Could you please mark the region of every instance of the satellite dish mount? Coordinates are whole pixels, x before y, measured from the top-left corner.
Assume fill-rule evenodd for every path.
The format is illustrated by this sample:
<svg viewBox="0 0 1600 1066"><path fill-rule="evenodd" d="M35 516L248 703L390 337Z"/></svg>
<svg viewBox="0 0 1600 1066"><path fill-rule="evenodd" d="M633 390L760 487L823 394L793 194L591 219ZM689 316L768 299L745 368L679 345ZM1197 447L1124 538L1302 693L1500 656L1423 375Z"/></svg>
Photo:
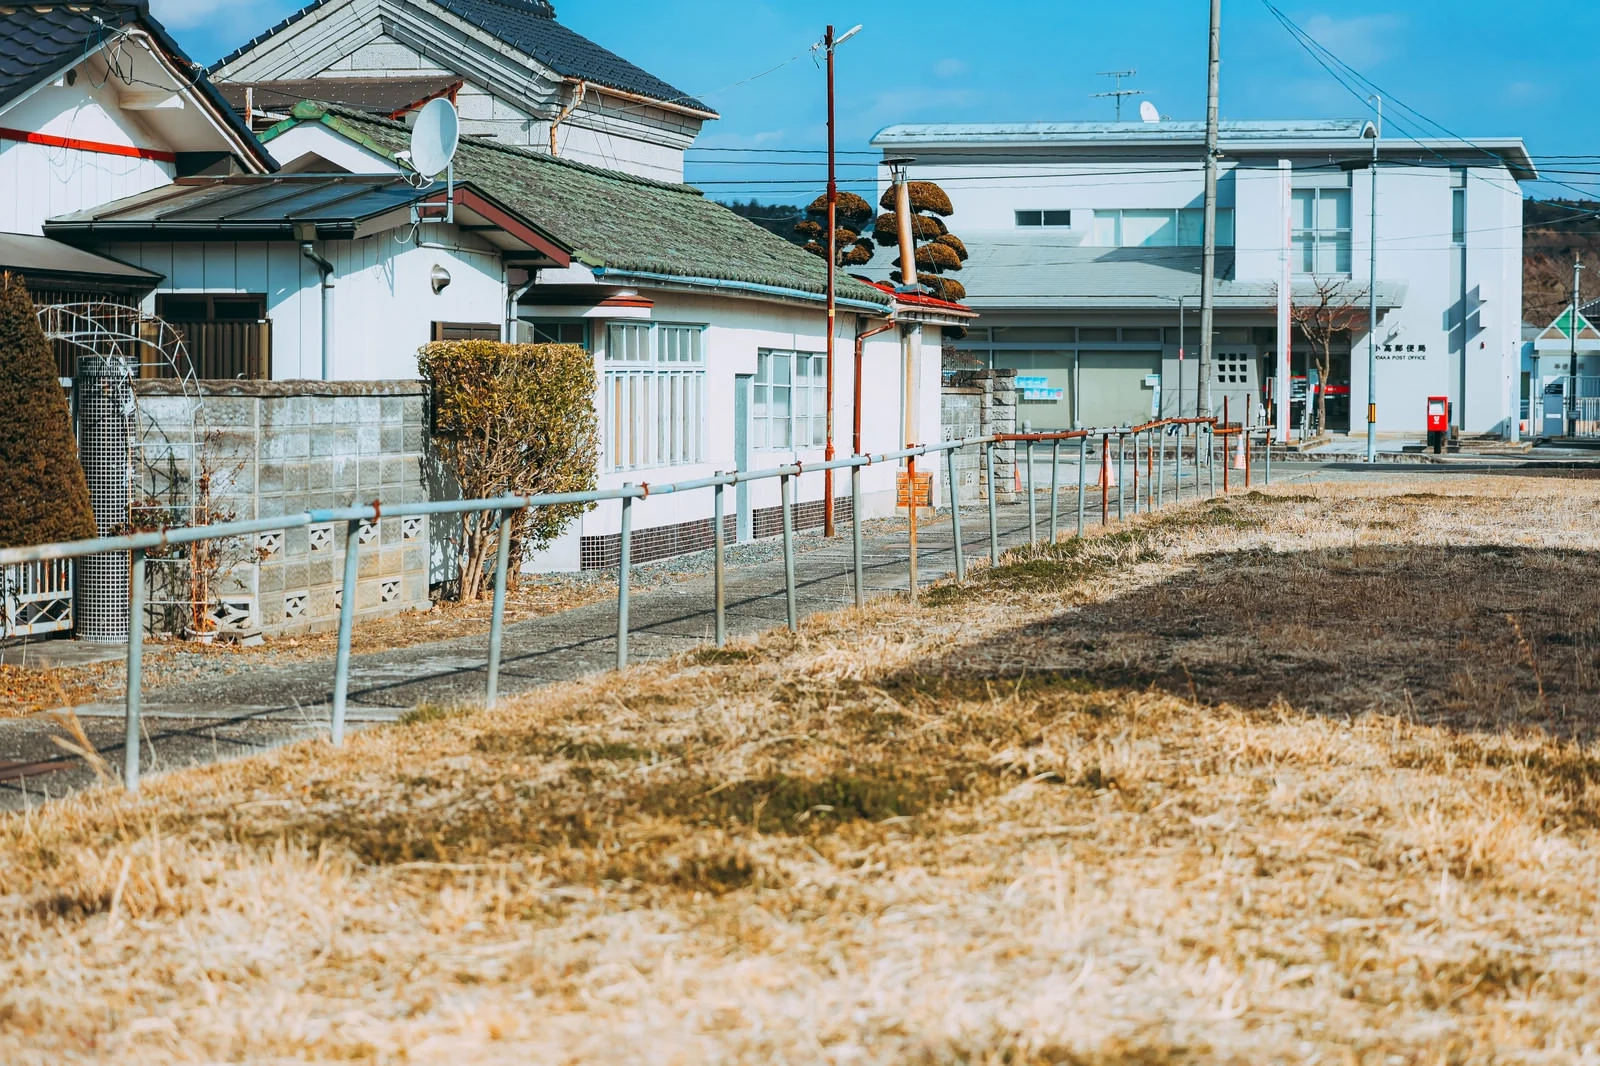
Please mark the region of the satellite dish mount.
<svg viewBox="0 0 1600 1066"><path fill-rule="evenodd" d="M444 204L419 203L412 206L412 223L419 225L425 222L454 223L454 183L453 160L460 142L459 117L453 104L446 98L438 98L429 102L419 111L411 133L409 150L398 155L397 160L410 169L419 188L433 184L441 173L447 177ZM424 210L443 206L444 211L440 214Z"/></svg>

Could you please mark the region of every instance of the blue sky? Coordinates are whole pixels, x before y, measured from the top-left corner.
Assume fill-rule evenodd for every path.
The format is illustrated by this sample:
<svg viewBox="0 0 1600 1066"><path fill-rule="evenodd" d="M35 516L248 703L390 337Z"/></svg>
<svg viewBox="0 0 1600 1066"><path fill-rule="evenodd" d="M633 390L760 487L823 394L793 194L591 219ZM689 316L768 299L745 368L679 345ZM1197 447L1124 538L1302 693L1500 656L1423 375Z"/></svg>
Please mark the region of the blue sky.
<svg viewBox="0 0 1600 1066"><path fill-rule="evenodd" d="M696 142L702 159L720 158L713 149L818 149L825 144L823 74L804 53L831 20L842 30L859 22L865 30L839 49L839 144L842 151L863 152L874 131L896 122L1110 119L1112 102L1089 97L1111 86L1098 70L1138 69L1131 82L1172 119L1200 119L1205 114L1206 0L1004 0L981 5L943 0L815 3L750 0L554 0L562 22L710 104L723 114ZM1468 137L1521 135L1535 156L1600 153L1593 123L1586 121L1593 51L1560 42L1600 40L1600 4L1584 0L1523 0L1515 5L1477 0L1348 0L1337 6L1274 0L1285 13L1329 49L1393 96L1449 129ZM1222 117L1226 118L1343 117L1362 113L1363 105L1325 73L1275 21L1261 0L1224 0ZM300 6L292 0L154 0L154 9L196 59L210 61ZM781 178L820 178L820 169L691 164L690 176L720 198L800 199L803 193L764 183ZM845 157L864 178L863 156ZM1544 188L1541 195L1575 195L1572 190Z"/></svg>

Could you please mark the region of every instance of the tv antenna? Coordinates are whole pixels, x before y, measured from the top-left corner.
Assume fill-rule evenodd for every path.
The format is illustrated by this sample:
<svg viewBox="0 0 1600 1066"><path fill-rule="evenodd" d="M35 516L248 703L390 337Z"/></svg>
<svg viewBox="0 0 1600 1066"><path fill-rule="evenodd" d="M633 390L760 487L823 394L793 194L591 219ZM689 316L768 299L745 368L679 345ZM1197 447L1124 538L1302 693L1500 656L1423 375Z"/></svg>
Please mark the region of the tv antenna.
<svg viewBox="0 0 1600 1066"><path fill-rule="evenodd" d="M430 221L453 223L454 193L453 160L460 143L459 116L453 104L446 98L438 98L429 102L419 111L411 133L409 150L397 154L396 159L413 172L418 188L433 184L441 172L446 175L445 211L443 217L424 217L420 207L434 205L413 205L412 220L414 224Z"/></svg>
<svg viewBox="0 0 1600 1066"><path fill-rule="evenodd" d="M1092 94L1090 98L1114 98L1115 106L1116 122L1122 122L1122 107L1123 97L1144 96L1143 90L1122 88L1122 79L1136 76L1137 70L1128 70L1099 72L1098 76L1111 78L1115 79L1115 88L1110 91Z"/></svg>

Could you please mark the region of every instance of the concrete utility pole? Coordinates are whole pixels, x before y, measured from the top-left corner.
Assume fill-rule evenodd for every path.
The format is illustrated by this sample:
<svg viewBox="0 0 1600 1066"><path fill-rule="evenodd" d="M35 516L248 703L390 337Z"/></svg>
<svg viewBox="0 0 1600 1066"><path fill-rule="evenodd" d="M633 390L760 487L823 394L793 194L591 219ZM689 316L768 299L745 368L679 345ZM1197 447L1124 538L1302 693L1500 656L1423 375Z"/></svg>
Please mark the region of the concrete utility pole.
<svg viewBox="0 0 1600 1066"><path fill-rule="evenodd" d="M1578 410L1577 399L1577 341L1579 329L1579 309L1581 301L1581 254L1575 254L1573 273L1572 306L1569 324L1570 355L1568 387L1565 406L1568 413L1567 424L1567 436L1575 436Z"/></svg>
<svg viewBox="0 0 1600 1066"><path fill-rule="evenodd" d="M1204 243L1201 288L1201 340L1197 405L1197 417L1209 417L1212 408L1211 390L1214 326L1217 194L1219 142L1220 25L1221 19L1221 0L1210 0L1209 54L1205 156Z"/></svg>
<svg viewBox="0 0 1600 1066"><path fill-rule="evenodd" d="M1375 463L1377 458L1376 439L1376 413L1375 386L1376 370L1377 290L1376 253L1377 231L1376 212L1379 151L1382 123L1382 96L1374 95L1368 98L1377 105L1377 123L1371 127L1372 153L1370 168L1370 228L1368 364L1367 463Z"/></svg>

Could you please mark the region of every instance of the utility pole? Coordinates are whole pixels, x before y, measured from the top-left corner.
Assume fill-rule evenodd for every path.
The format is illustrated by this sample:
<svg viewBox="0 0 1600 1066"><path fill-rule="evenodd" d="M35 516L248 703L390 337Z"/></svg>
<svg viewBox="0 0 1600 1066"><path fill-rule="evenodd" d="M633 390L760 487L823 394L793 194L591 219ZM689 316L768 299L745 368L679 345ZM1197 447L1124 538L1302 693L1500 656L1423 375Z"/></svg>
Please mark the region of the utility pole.
<svg viewBox="0 0 1600 1066"><path fill-rule="evenodd" d="M1217 193L1217 178L1219 147L1219 101L1221 0L1210 0L1209 53L1205 157L1204 220L1204 244L1201 283L1201 340L1197 405L1197 417L1209 417L1211 413L1211 384L1214 330Z"/></svg>
<svg viewBox="0 0 1600 1066"><path fill-rule="evenodd" d="M1122 119L1122 101L1124 97L1145 95L1142 90L1130 89L1123 89L1121 80L1125 77L1134 77L1138 71L1131 70L1099 72L1097 76L1115 78L1115 88L1111 91L1091 94L1091 98L1114 98L1116 121L1120 123Z"/></svg>
<svg viewBox="0 0 1600 1066"><path fill-rule="evenodd" d="M1382 130L1382 97L1375 94L1368 99L1377 105L1377 123L1371 128L1372 154L1370 169L1370 230L1368 364L1367 463L1375 463L1377 458L1376 439L1376 402L1375 398L1377 307L1377 257L1376 253L1377 235L1377 177L1379 158L1379 142Z"/></svg>
<svg viewBox="0 0 1600 1066"><path fill-rule="evenodd" d="M835 457L834 435L835 413L835 357L837 314L836 298L837 242L836 232L838 192L836 166L835 99L835 47L859 32L862 27L858 25L836 39L833 25L827 25L822 45L826 53L827 105L827 149L828 159L826 241L827 274L826 291L826 315L825 462L832 462ZM830 538L836 535L834 496L834 472L831 468L824 471L824 535Z"/></svg>
<svg viewBox="0 0 1600 1066"><path fill-rule="evenodd" d="M1578 411L1577 398L1577 341L1579 329L1579 309L1581 301L1581 254L1575 254L1573 273L1572 306L1569 322L1570 355L1569 372L1569 380L1565 405L1568 412L1567 436L1577 436L1576 424Z"/></svg>
<svg viewBox="0 0 1600 1066"><path fill-rule="evenodd" d="M832 462L835 457L834 443L836 298L836 274L837 252L836 222L838 194L836 168L835 111L835 51L834 28L831 24L826 27L824 39L827 77L827 144L828 154L827 211L826 356L826 407L825 462ZM836 536L834 506L834 471L830 468L824 471L824 536L830 538Z"/></svg>

